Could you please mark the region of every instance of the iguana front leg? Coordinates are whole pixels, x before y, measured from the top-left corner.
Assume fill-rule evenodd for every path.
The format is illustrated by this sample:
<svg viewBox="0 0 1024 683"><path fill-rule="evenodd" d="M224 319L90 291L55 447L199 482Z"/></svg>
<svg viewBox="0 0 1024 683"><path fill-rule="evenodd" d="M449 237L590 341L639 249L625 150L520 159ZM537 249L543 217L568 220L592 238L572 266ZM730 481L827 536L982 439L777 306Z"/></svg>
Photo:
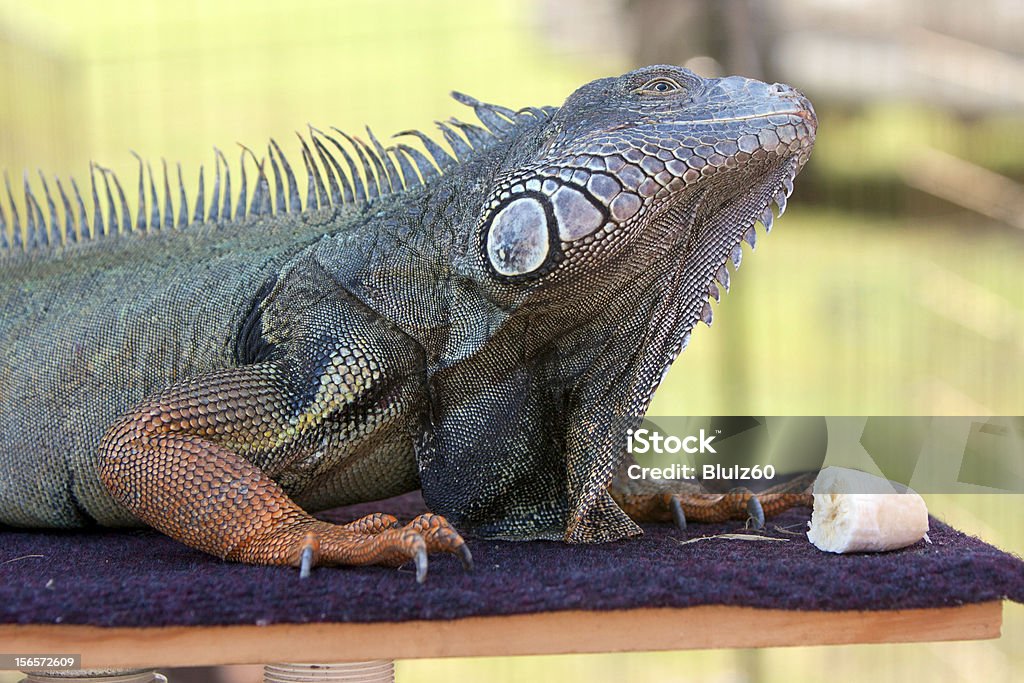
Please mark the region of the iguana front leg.
<svg viewBox="0 0 1024 683"><path fill-rule="evenodd" d="M756 528L763 528L766 519L796 506L813 506L813 498L810 491L815 474L805 474L755 494L747 488L738 488L722 493L713 493L694 483L675 480L630 479L623 468L608 487L615 502L636 522L674 521L679 528L685 528L688 521L717 522L732 519L747 520Z"/></svg>
<svg viewBox="0 0 1024 683"><path fill-rule="evenodd" d="M281 487L245 455L275 453L284 458L320 433L313 424L325 418L310 409L281 366L269 362L216 372L175 386L142 403L110 429L101 443L100 477L115 498L142 521L189 546L235 561L300 566L305 576L313 565L398 565L414 560L419 582L425 578L428 552L458 553L467 567L472 560L463 540L439 515L422 515L401 528L391 515L372 515L347 525L335 525L313 518L289 498Z"/></svg>

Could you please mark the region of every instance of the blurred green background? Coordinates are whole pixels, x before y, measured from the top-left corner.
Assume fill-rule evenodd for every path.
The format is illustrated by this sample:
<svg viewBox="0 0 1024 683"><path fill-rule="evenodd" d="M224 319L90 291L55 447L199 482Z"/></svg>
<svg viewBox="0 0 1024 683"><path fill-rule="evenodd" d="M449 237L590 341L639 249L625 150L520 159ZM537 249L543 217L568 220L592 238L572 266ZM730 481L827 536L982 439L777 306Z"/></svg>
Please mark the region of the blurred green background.
<svg viewBox="0 0 1024 683"><path fill-rule="evenodd" d="M230 151L236 141L259 149L270 135L283 142L310 123L356 131L369 122L381 136L466 112L446 95L453 88L512 107L559 103L579 84L648 63L682 63L706 75L737 73L794 84L815 102L820 121L817 147L784 217L733 278L734 289L717 308L714 328L699 330L659 391L651 414L766 414L965 415L1024 414L1024 49L1024 5L1000 0L909 0L900 3L809 0L689 2L666 0L511 0L471 3L442 0L408 2L128 1L0 0L0 163L18 187L24 169L84 178L91 159L134 179L133 150L147 158L182 162L191 189L201 163L211 167L213 144ZM929 678L935 682L1024 678L1024 607L1008 604L1003 639L978 643L402 662L399 680L783 681ZM1012 552L1023 551L1022 495L929 496L933 513Z"/></svg>

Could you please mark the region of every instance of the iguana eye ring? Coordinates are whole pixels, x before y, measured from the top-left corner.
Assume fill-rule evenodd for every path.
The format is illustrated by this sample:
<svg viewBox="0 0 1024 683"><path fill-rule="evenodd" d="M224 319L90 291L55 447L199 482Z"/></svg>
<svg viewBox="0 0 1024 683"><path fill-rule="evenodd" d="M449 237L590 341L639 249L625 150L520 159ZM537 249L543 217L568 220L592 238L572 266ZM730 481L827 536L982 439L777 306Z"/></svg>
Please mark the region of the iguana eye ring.
<svg viewBox="0 0 1024 683"><path fill-rule="evenodd" d="M639 92L663 94L683 89L681 85L673 79L666 77L658 77L649 81L638 89Z"/></svg>

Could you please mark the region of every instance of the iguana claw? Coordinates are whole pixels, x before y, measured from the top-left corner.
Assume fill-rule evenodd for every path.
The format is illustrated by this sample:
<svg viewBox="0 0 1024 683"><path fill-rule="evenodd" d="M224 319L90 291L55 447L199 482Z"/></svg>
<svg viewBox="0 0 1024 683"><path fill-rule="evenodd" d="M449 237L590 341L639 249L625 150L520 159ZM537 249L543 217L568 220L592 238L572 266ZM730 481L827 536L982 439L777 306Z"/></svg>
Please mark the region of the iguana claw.
<svg viewBox="0 0 1024 683"><path fill-rule="evenodd" d="M687 522L685 513L683 509L682 504L678 496L671 496L670 508L675 525L681 530L685 530L687 526Z"/></svg>
<svg viewBox="0 0 1024 683"><path fill-rule="evenodd" d="M468 546L469 545L464 544L458 548L458 552L464 571L472 571L474 567L472 555Z"/></svg>
<svg viewBox="0 0 1024 683"><path fill-rule="evenodd" d="M416 569L416 579L417 583L422 584L424 583L427 575L428 567L428 556L425 548L421 548L416 551L414 558Z"/></svg>
<svg viewBox="0 0 1024 683"><path fill-rule="evenodd" d="M300 579L304 579L309 578L314 561L314 551L312 547L308 546L302 549L300 557Z"/></svg>
<svg viewBox="0 0 1024 683"><path fill-rule="evenodd" d="M752 522L752 525L755 530L763 529L765 525L765 515L761 503L756 495L752 495L747 502L746 507L748 518L748 522Z"/></svg>
<svg viewBox="0 0 1024 683"><path fill-rule="evenodd" d="M304 535L299 556L300 580L309 578L312 569L316 564L320 554L320 543L319 536L313 532L309 532Z"/></svg>

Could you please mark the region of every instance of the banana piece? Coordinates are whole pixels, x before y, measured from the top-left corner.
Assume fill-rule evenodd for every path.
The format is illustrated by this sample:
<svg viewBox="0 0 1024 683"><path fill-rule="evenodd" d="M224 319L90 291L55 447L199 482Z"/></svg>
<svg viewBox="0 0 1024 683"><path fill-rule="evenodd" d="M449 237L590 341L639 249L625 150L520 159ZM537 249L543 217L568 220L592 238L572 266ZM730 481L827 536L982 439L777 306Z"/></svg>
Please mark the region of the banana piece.
<svg viewBox="0 0 1024 683"><path fill-rule="evenodd" d="M903 486L861 471L838 467L829 467L822 470L816 479L813 489L814 505L807 535L812 544L824 551L837 553L860 552L880 552L906 547L925 537L928 530L928 513L924 500L915 492Z"/></svg>

